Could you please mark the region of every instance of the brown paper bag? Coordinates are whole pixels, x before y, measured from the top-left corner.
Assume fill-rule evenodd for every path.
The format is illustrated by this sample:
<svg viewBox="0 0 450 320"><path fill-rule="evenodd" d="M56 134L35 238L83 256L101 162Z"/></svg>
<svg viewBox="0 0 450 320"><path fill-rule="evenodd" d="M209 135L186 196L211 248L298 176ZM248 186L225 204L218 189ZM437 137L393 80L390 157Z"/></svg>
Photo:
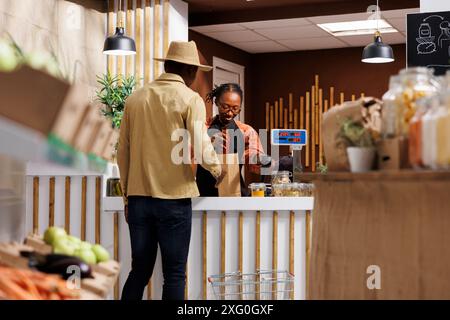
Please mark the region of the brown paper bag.
<svg viewBox="0 0 450 320"><path fill-rule="evenodd" d="M240 197L241 195L240 177L239 160L238 154L218 154L219 160L223 167L226 167L227 173L223 180L218 186L218 192L220 197Z"/></svg>

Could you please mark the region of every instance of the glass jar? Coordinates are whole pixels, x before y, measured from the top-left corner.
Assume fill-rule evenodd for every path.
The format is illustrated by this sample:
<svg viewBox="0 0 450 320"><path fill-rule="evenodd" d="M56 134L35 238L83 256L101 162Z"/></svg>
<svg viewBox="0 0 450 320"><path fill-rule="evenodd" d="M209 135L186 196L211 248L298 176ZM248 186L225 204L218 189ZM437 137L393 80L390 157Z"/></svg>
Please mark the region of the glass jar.
<svg viewBox="0 0 450 320"><path fill-rule="evenodd" d="M418 109L416 113L410 122L409 129L409 146L408 150L409 154L409 162L413 168L418 168L423 167L422 146L422 119L428 110L430 105L430 102L428 98L425 98L418 101Z"/></svg>
<svg viewBox="0 0 450 320"><path fill-rule="evenodd" d="M277 184L289 183L291 182L290 178L292 175L293 174L289 171L279 171L277 172L273 172L272 175L272 179L271 181L272 185Z"/></svg>
<svg viewBox="0 0 450 320"><path fill-rule="evenodd" d="M382 123L382 136L385 138L392 138L398 136L400 126L399 122L400 118L399 113L400 109L397 100L401 93L401 79L399 75L390 76L389 89L382 97L383 102Z"/></svg>
<svg viewBox="0 0 450 320"><path fill-rule="evenodd" d="M423 166L429 168L435 167L436 157L436 126L437 114L439 107L439 101L437 97L433 99L429 99L429 105L428 109L422 118L422 128L421 132L422 150L422 158Z"/></svg>
<svg viewBox="0 0 450 320"><path fill-rule="evenodd" d="M254 197L265 197L266 185L265 183L252 183L248 186L251 190L251 196Z"/></svg>
<svg viewBox="0 0 450 320"><path fill-rule="evenodd" d="M272 195L275 197L284 197L286 193L287 185L289 184L283 183L279 183L277 184L272 184Z"/></svg>
<svg viewBox="0 0 450 320"><path fill-rule="evenodd" d="M417 101L422 98L430 96L438 93L440 89L440 85L433 74L434 70L429 68L421 67L414 68L402 69L399 74L401 83L401 94L396 99L398 106L397 105L399 120L399 135L408 136L409 130L409 125L411 120L417 111Z"/></svg>

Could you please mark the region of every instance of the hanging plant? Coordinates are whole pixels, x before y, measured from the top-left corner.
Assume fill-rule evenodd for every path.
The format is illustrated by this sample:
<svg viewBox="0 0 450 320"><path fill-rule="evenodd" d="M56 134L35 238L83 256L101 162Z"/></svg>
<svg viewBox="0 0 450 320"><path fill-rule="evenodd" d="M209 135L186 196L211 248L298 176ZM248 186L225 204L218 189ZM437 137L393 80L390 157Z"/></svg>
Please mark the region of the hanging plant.
<svg viewBox="0 0 450 320"><path fill-rule="evenodd" d="M111 120L113 128L120 128L120 126L127 97L134 91L136 84L135 77L133 76L126 77L120 76L112 76L108 73L101 76L97 76L97 82L102 86L96 93L98 102L99 101L105 106L102 110L103 115Z"/></svg>

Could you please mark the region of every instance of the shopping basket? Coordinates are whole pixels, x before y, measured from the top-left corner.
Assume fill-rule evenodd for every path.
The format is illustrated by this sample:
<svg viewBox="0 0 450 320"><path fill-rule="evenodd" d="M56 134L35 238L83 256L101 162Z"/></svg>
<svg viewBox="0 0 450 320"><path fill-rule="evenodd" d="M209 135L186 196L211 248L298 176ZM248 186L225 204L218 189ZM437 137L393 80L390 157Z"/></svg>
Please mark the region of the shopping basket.
<svg viewBox="0 0 450 320"><path fill-rule="evenodd" d="M264 271L258 271L254 273L248 273L244 274L240 272L228 273L208 277L215 299L220 300L287 300L293 298L294 282L294 276L291 272L283 271L266 270Z"/></svg>

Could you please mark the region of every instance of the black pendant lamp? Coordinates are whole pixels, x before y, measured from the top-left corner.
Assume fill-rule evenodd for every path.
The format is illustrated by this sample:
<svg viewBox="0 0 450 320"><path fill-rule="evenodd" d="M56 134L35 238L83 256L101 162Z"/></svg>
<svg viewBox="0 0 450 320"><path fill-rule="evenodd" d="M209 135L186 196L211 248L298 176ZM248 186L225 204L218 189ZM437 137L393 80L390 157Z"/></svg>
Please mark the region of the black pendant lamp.
<svg viewBox="0 0 450 320"><path fill-rule="evenodd" d="M122 25L122 20L120 16L119 24L114 35L107 37L104 43L103 53L109 55L132 55L136 54L136 47L135 42L132 38L125 36L124 29ZM119 1L119 15L121 8L121 1Z"/></svg>
<svg viewBox="0 0 450 320"><path fill-rule="evenodd" d="M362 62L367 63L387 63L392 62L395 60L392 48L388 44L384 44L382 41L381 34L378 29L379 11L378 0L377 1L377 30L374 37L374 42L366 46L363 51L362 58Z"/></svg>

